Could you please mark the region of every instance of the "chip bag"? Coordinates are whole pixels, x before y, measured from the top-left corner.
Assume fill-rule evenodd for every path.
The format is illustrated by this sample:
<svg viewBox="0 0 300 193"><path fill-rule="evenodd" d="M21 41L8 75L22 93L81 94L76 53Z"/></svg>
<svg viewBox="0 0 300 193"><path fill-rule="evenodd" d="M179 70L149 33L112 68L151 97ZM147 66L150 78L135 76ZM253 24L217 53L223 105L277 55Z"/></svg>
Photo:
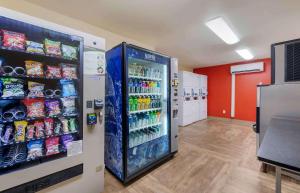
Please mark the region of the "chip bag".
<svg viewBox="0 0 300 193"><path fill-rule="evenodd" d="M34 138L35 130L35 126L33 125L29 125L27 126L26 139L28 140L32 140Z"/></svg>
<svg viewBox="0 0 300 193"><path fill-rule="evenodd" d="M61 51L60 46L61 48L61 42L49 40L50 39L45 39L44 44L45 48L45 52L50 55L61 56Z"/></svg>
<svg viewBox="0 0 300 193"><path fill-rule="evenodd" d="M48 116L56 116L60 114L61 114L60 105L58 100L47 100L45 101L46 111Z"/></svg>
<svg viewBox="0 0 300 193"><path fill-rule="evenodd" d="M15 49L19 49L24 50L25 48L25 34L21 33L14 32L6 30L1 30L3 39L3 46L9 48Z"/></svg>
<svg viewBox="0 0 300 193"><path fill-rule="evenodd" d="M67 149L65 150L69 149L70 145L71 146L74 139L74 137L70 134L65 135L61 136L62 146L63 144L64 149Z"/></svg>
<svg viewBox="0 0 300 193"><path fill-rule="evenodd" d="M76 114L77 112L76 113L75 99L69 98L61 98L61 100L63 108L63 114L68 115Z"/></svg>
<svg viewBox="0 0 300 193"><path fill-rule="evenodd" d="M45 141L46 149L46 153L47 157L49 155L58 154L59 152L59 137L52 137L54 138L50 138Z"/></svg>
<svg viewBox="0 0 300 193"><path fill-rule="evenodd" d="M27 117L32 118L43 117L45 116L44 109L44 100L42 99L26 99L24 100L23 101L23 102L27 108Z"/></svg>
<svg viewBox="0 0 300 193"><path fill-rule="evenodd" d="M25 60L25 65L27 73L28 76L41 77L45 76L44 75L43 68L43 64L41 63L40 62L27 60L26 62Z"/></svg>
<svg viewBox="0 0 300 193"><path fill-rule="evenodd" d="M75 118L70 118L68 121L69 127L69 131L73 133L76 132L77 132L77 123Z"/></svg>
<svg viewBox="0 0 300 193"><path fill-rule="evenodd" d="M62 44L62 54L64 58L75 60L77 59L77 47L75 47L67 45Z"/></svg>
<svg viewBox="0 0 300 193"><path fill-rule="evenodd" d="M68 80L60 80L61 88L62 92L62 96L65 97L77 96L77 94L74 83L72 82L74 81Z"/></svg>
<svg viewBox="0 0 300 193"><path fill-rule="evenodd" d="M45 126L43 122L41 121L35 121L34 124L35 130L35 134L36 138L41 138L45 137Z"/></svg>
<svg viewBox="0 0 300 193"><path fill-rule="evenodd" d="M24 81L22 79L12 78L1 78L1 81L3 85L3 93L2 97L23 97L25 95L24 88Z"/></svg>
<svg viewBox="0 0 300 193"><path fill-rule="evenodd" d="M61 64L62 70L62 77L68 79L77 79L77 70L75 65L69 64L63 64L65 63Z"/></svg>
<svg viewBox="0 0 300 193"><path fill-rule="evenodd" d="M68 120L64 118L60 118L60 120L62 124L62 129L64 134L66 134L70 132L69 129L69 127Z"/></svg>
<svg viewBox="0 0 300 193"><path fill-rule="evenodd" d="M30 81L28 83L28 91L29 89L28 97L44 97L44 86L45 86L44 84Z"/></svg>
<svg viewBox="0 0 300 193"><path fill-rule="evenodd" d="M26 41L26 51L32 53L44 54L43 44L37 42L31 41Z"/></svg>
<svg viewBox="0 0 300 193"><path fill-rule="evenodd" d="M53 135L54 127L54 120L51 118L47 118L44 120L45 128L46 136L50 136Z"/></svg>
<svg viewBox="0 0 300 193"><path fill-rule="evenodd" d="M15 128L15 142L24 142L25 140L25 134L26 136L25 130L26 128L28 123L26 122L28 121L16 121L14 122Z"/></svg>
<svg viewBox="0 0 300 193"><path fill-rule="evenodd" d="M36 141L32 141L28 142L27 146L28 152L27 159L28 161L37 159L38 158L42 156L43 156L43 140L34 140Z"/></svg>
<svg viewBox="0 0 300 193"><path fill-rule="evenodd" d="M49 78L59 78L63 77L61 75L61 68L58 66L53 66L47 65L46 68L46 77Z"/></svg>

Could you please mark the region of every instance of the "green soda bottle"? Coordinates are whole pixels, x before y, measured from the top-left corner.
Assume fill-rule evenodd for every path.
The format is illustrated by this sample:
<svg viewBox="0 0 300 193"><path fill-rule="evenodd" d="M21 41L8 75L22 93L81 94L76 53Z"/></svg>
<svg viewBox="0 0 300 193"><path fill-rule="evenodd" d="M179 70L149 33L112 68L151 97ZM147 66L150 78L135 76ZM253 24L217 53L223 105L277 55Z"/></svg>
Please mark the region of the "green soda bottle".
<svg viewBox="0 0 300 193"><path fill-rule="evenodd" d="M136 111L138 106L138 97L134 97L133 102L134 105L132 106L134 106L133 111Z"/></svg>

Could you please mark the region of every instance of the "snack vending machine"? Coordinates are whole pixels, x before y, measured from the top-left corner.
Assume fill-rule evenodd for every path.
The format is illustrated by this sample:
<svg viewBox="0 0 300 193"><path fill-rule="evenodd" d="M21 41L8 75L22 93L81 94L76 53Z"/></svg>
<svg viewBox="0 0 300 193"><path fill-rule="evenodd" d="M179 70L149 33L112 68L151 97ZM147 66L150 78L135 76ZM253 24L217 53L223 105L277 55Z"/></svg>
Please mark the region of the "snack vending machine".
<svg viewBox="0 0 300 193"><path fill-rule="evenodd" d="M58 32L1 16L0 21L1 36L0 55L0 182L0 192L17 193L35 192L52 185L83 173L82 147L83 117L82 111L83 101L83 38Z"/></svg>
<svg viewBox="0 0 300 193"><path fill-rule="evenodd" d="M105 167L121 181L126 183L141 175L150 169L172 156L171 149L171 81L170 58L161 54L138 47L130 44L123 43L106 52L107 68L105 118Z"/></svg>

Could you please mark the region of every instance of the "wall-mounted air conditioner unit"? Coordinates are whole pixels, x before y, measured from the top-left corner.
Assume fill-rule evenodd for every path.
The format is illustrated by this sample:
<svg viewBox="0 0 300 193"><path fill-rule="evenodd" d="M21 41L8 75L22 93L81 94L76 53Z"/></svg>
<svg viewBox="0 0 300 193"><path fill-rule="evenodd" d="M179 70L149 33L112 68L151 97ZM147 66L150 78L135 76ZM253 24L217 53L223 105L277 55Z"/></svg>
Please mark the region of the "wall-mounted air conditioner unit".
<svg viewBox="0 0 300 193"><path fill-rule="evenodd" d="M256 72L260 72L264 71L264 63L262 62L255 62L257 63L252 63L239 65L231 66L231 74L236 74L247 73Z"/></svg>

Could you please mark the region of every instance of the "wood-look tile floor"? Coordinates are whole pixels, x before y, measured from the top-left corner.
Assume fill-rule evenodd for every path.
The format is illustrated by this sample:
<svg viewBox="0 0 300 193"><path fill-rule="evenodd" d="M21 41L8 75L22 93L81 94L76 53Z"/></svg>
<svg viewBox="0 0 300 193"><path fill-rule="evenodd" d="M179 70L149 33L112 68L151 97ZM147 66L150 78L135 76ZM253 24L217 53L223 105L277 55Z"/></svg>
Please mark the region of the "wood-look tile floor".
<svg viewBox="0 0 300 193"><path fill-rule="evenodd" d="M142 178L130 185L125 187L120 183L108 172L105 173L105 193L274 193L275 181L275 176L271 173L265 174L260 171L261 163L257 160L255 155L256 149L256 142L255 135L251 128L251 123L231 120L208 119L185 127L180 128L179 137L179 152L173 159L154 170ZM296 182L284 178L282 185L282 193L300 193L300 185Z"/></svg>

